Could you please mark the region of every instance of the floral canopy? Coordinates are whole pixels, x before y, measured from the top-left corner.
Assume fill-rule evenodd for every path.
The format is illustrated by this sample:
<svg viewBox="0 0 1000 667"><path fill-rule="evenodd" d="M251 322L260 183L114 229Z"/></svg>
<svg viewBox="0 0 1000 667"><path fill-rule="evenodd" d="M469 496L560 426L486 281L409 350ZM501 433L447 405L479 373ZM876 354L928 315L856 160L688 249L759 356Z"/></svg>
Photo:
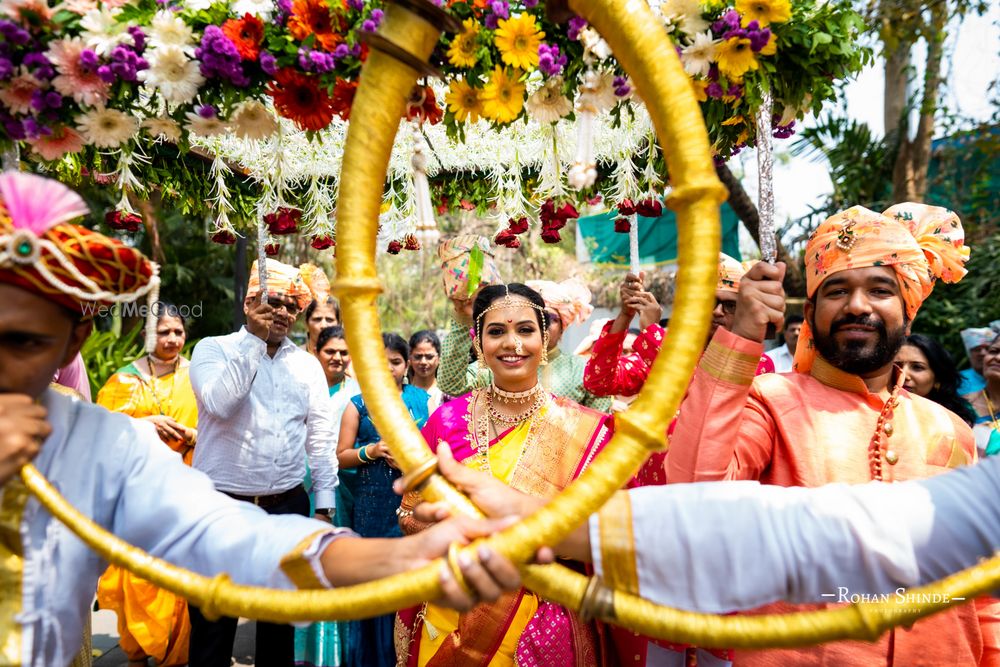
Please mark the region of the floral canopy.
<svg viewBox="0 0 1000 667"><path fill-rule="evenodd" d="M0 140L18 145L25 160L68 181L92 178L117 186L123 194L107 222L121 229L135 229L137 216L130 201L154 187L181 201L190 213L212 216L216 240L230 241L240 228L263 220L275 234L297 231L311 235L317 248L333 245L337 182L344 138L360 70L383 16L382 0L66 0L56 5L44 0L4 0L0 5ZM575 214L574 204L601 196L620 208L654 202L669 180L645 110L606 43L578 16L561 25L551 21L537 0L448 0L446 10L462 25L458 32L443 36L431 60L444 79L416 86L395 147L385 194L382 238L388 248L433 224L433 208L477 207L507 226L506 245L537 215L546 240L558 240L558 227ZM847 0L650 0L666 31L673 39L699 101L719 161L758 141L755 120L765 93L775 101L770 131L775 139L791 135L796 121L835 97L837 81L856 73L871 55L856 44L862 22ZM183 167L192 152L207 168Z"/></svg>

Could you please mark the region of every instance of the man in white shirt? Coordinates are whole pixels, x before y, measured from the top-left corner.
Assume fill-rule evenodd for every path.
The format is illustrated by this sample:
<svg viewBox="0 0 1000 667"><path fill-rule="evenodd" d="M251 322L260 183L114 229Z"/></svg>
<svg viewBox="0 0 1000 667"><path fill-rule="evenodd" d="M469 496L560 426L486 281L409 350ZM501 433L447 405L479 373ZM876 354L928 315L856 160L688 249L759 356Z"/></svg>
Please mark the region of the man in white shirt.
<svg viewBox="0 0 1000 667"><path fill-rule="evenodd" d="M783 332L785 344L766 353L773 363L775 373L784 373L792 371L800 331L804 317L797 315L790 315L785 318Z"/></svg>
<svg viewBox="0 0 1000 667"><path fill-rule="evenodd" d="M334 511L337 480L336 458L330 448L335 436L325 376L317 358L294 345L286 336L298 313L308 305L312 297L297 268L269 259L267 263L267 301L261 304L259 274L255 262L244 306L248 324L235 334L201 340L193 354L190 374L199 409L199 443L192 466L210 476L216 489L236 499L257 505L269 513L309 515L309 498L304 486L307 456L312 477L317 516L329 522ZM190 611L192 627L190 658L191 667L229 667L237 620L229 617L211 623L193 606ZM257 661L261 664L292 667L294 653L293 626L257 623Z"/></svg>

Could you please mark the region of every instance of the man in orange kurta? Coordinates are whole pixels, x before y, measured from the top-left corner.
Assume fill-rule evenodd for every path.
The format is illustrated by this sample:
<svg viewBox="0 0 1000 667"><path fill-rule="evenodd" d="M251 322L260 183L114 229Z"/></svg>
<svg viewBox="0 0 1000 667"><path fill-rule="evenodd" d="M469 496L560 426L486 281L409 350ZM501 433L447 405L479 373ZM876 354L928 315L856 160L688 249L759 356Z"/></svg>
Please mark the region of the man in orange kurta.
<svg viewBox="0 0 1000 667"><path fill-rule="evenodd" d="M818 486L832 482L865 483L875 479L889 482L928 477L976 461L972 432L958 417L937 404L902 389L903 376L891 362L918 309L938 278L951 282L961 279L968 254L961 225L953 212L917 204L898 204L881 215L858 206L829 218L816 231L806 247L807 295L805 318L792 373L754 376L768 322L780 325L784 310L783 265L758 264L743 278L733 330L718 329L701 361L680 410L666 466L668 482L745 479L785 486ZM736 652L735 665L901 665L1000 665L1000 604L983 599L887 633L875 643L839 642L803 649ZM761 609L767 612L790 611L790 605L778 604Z"/></svg>

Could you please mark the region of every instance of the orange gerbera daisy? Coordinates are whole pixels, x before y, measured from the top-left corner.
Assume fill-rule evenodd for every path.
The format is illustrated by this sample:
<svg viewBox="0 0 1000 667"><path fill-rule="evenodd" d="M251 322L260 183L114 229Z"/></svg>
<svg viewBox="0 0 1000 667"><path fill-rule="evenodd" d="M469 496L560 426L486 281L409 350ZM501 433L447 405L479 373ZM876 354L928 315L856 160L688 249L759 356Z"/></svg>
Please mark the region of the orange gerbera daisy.
<svg viewBox="0 0 1000 667"><path fill-rule="evenodd" d="M281 116L292 119L301 130L316 131L326 128L332 121L334 114L333 102L325 90L319 86L316 79L290 67L285 67L278 70L267 88L267 93L272 97L275 108Z"/></svg>
<svg viewBox="0 0 1000 667"><path fill-rule="evenodd" d="M334 14L330 5L324 0L294 0L287 25L292 36L299 40L304 40L311 35L315 35L317 45L324 50L333 51L343 40L346 29L343 17Z"/></svg>
<svg viewBox="0 0 1000 667"><path fill-rule="evenodd" d="M242 19L230 19L224 22L221 28L222 32L232 41L237 48L242 60L256 61L260 53L260 46L264 37L264 27L262 21L247 12Z"/></svg>

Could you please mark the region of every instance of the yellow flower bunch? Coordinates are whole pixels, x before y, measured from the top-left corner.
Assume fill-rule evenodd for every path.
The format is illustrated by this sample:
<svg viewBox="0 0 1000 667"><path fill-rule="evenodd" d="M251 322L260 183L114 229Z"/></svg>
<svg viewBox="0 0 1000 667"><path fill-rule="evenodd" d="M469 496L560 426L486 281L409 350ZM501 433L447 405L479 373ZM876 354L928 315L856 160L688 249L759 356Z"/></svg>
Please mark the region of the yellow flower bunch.
<svg viewBox="0 0 1000 667"><path fill-rule="evenodd" d="M525 84L519 80L521 73L517 70L511 71L498 65L494 70L488 82L484 87L480 98L482 102L482 116L497 123L509 123L516 119L521 113L524 102Z"/></svg>
<svg viewBox="0 0 1000 667"><path fill-rule="evenodd" d="M546 33L540 30L533 15L525 13L509 19L502 19L498 21L495 33L495 44L500 52L502 61L507 65L526 71L530 71L537 67L539 60L538 48Z"/></svg>
<svg viewBox="0 0 1000 667"><path fill-rule="evenodd" d="M791 5L789 0L736 0L735 8L742 16L742 24L745 28L750 22L756 20L761 27L767 26L771 23L780 23L787 22L791 17Z"/></svg>
<svg viewBox="0 0 1000 667"><path fill-rule="evenodd" d="M474 67L478 60L477 52L478 48L477 38L480 28L479 22L472 18L468 18L463 21L463 31L455 36L447 52L449 62L456 67Z"/></svg>
<svg viewBox="0 0 1000 667"><path fill-rule="evenodd" d="M458 122L476 122L483 113L483 105L480 95L480 91L473 87L464 79L454 79L449 86L449 90L445 97L446 104Z"/></svg>

